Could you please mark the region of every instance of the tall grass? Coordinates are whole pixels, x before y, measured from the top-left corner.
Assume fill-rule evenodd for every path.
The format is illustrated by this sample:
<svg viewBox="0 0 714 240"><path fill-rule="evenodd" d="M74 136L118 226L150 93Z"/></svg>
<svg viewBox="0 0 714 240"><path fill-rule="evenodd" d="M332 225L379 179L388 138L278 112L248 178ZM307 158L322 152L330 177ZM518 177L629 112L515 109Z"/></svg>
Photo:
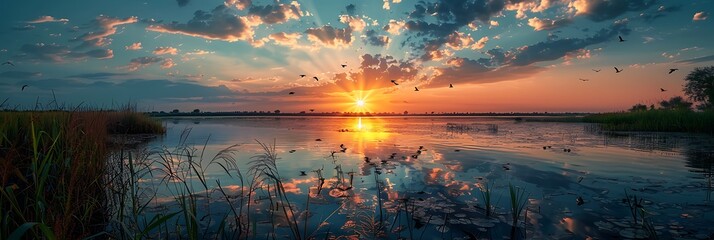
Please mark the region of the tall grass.
<svg viewBox="0 0 714 240"><path fill-rule="evenodd" d="M648 131L671 132L693 132L714 134L714 111L704 112L697 112L681 110L668 110L658 109L654 110L631 112L623 112L596 114L590 115L583 118L583 122L598 123L604 130L613 131Z"/></svg>
<svg viewBox="0 0 714 240"><path fill-rule="evenodd" d="M107 140L110 133L120 132L123 128L132 130L124 133L164 133L161 124L137 113L127 111L117 112L83 111L70 112L56 111L52 112L0 112L0 185L0 239L19 237L58 239L74 239L91 236L103 231L108 218L105 209L107 205L105 189L106 158L110 151ZM133 126L138 123L144 126Z"/></svg>

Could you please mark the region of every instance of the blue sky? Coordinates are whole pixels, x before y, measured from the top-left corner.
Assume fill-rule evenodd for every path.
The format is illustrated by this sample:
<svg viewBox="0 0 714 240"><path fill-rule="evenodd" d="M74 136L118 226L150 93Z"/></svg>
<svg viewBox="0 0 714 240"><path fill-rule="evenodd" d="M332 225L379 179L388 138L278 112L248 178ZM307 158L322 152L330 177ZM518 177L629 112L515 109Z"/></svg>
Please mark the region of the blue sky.
<svg viewBox="0 0 714 240"><path fill-rule="evenodd" d="M300 111L311 109L322 111L346 111L352 109L356 99L365 99L371 111L608 111L623 109L638 102L651 103L681 94L682 78L694 67L714 65L714 24L709 16L714 10L714 2L706 0L680 1L646 0L496 0L419 1L395 0L334 1L184 0L130 1L1 1L0 6L0 61L14 63L0 66L0 101L7 99L6 106L29 108L48 103L55 97L64 104L103 107L133 102L143 110L200 109L213 111L266 110ZM669 68L679 68L678 72L667 74ZM614 73L615 66L625 70L618 74ZM627 41L618 42L620 35Z"/></svg>

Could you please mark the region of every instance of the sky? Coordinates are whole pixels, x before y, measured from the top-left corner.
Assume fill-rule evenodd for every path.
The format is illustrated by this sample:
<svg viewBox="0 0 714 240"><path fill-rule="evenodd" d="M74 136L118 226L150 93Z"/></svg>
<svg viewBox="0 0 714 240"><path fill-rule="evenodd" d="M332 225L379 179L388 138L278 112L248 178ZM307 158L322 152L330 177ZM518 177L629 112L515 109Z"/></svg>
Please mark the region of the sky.
<svg viewBox="0 0 714 240"><path fill-rule="evenodd" d="M30 109L51 107L56 103L72 106L111 108L131 103L143 111L200 110L205 111L269 111L298 112L312 109L317 112L350 111L390 112L600 112L624 110L637 103L651 104L676 96L683 96L682 86L686 75L695 68L714 65L714 0L461 0L439 1L379 0L317 0L277 1L247 0L151 0L106 1L86 0L46 1L32 0L22 1L0 0L0 62L7 63L0 66L0 100L6 108ZM362 108L356 105L358 99L366 102ZM623 71L616 74L614 66ZM680 69L668 74L670 68Z"/></svg>

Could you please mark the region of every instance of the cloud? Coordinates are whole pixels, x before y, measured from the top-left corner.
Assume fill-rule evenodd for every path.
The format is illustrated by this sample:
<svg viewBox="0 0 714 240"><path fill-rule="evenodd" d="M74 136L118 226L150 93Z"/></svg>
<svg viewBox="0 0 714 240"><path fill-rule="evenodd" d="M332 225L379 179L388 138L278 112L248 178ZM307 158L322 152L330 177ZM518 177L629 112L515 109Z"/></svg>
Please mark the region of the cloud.
<svg viewBox="0 0 714 240"><path fill-rule="evenodd" d="M383 35L378 35L376 31L374 30L369 30L365 32L366 39L365 37L364 42L366 43L375 46L385 46L389 45L390 41L390 37Z"/></svg>
<svg viewBox="0 0 714 240"><path fill-rule="evenodd" d="M433 87L447 87L451 84L465 84L488 83L521 79L529 77L539 72L544 70L544 68L532 66L511 66L496 68L492 68L485 65L480 61L457 57L447 60L446 67L435 68L435 75L422 87L426 88Z"/></svg>
<svg viewBox="0 0 714 240"><path fill-rule="evenodd" d="M35 61L63 62L72 61L81 61L89 58L104 59L114 58L113 51L110 49L97 49L84 52L71 50L69 47L53 43L51 44L38 43L36 44L24 44L20 49L21 53L17 57L24 60Z"/></svg>
<svg viewBox="0 0 714 240"><path fill-rule="evenodd" d="M706 56L690 59L686 60L678 61L678 63L685 63L689 64L706 62L713 61L714 61L714 55L708 55L710 56Z"/></svg>
<svg viewBox="0 0 714 240"><path fill-rule="evenodd" d="M534 28L535 31L548 30L549 30L565 26L571 23L572 23L572 19L566 19L568 18L562 19L552 20L547 18L541 19L537 17L535 17L528 20L528 25Z"/></svg>
<svg viewBox="0 0 714 240"><path fill-rule="evenodd" d="M488 37L482 37L478 42L473 39L470 34L466 34L459 32L455 32L447 36L445 44L446 46L451 48L454 50L459 50L468 48L475 49L479 49L483 48L488 40Z"/></svg>
<svg viewBox="0 0 714 240"><path fill-rule="evenodd" d="M568 5L574 10L576 15L580 15L585 16L593 21L600 22L613 19L629 11L640 11L648 8L656 4L658 0L575 0Z"/></svg>
<svg viewBox="0 0 714 240"><path fill-rule="evenodd" d="M190 1L191 0L176 0L179 7L183 7L187 5Z"/></svg>
<svg viewBox="0 0 714 240"><path fill-rule="evenodd" d="M12 27L13 30L20 31L25 31L32 30L36 28L34 25L26 24L28 25L20 26L16 26Z"/></svg>
<svg viewBox="0 0 714 240"><path fill-rule="evenodd" d="M139 50L143 48L141 42L135 42L128 46L125 46L125 49L128 50Z"/></svg>
<svg viewBox="0 0 714 240"><path fill-rule="evenodd" d="M693 17L693 21L702 21L707 19L708 18L708 14L705 12L696 12Z"/></svg>
<svg viewBox="0 0 714 240"><path fill-rule="evenodd" d="M356 11L356 6L354 4L350 4L345 7L345 8L348 15L355 15Z"/></svg>
<svg viewBox="0 0 714 240"><path fill-rule="evenodd" d="M262 23L273 24L280 23L284 23L291 19L299 19L302 15L300 8L300 4L294 0L291 4L279 4L275 5L255 6L250 7L248 14L252 17L258 17Z"/></svg>
<svg viewBox="0 0 714 240"><path fill-rule="evenodd" d="M347 24L351 29L353 31L358 31L358 32L363 30L367 24L366 23L362 18L353 16L345 15L340 15L339 18L340 22Z"/></svg>
<svg viewBox="0 0 714 240"><path fill-rule="evenodd" d="M347 47L351 45L352 41L352 28L338 29L326 25L322 27L318 28L310 28L305 31L310 41L316 44L323 44L328 47L334 48L338 48Z"/></svg>
<svg viewBox="0 0 714 240"><path fill-rule="evenodd" d="M65 23L69 22L69 20L64 18L55 18L51 16L41 16L34 20L28 21L27 22L27 23L34 24L52 22L60 22Z"/></svg>
<svg viewBox="0 0 714 240"><path fill-rule="evenodd" d="M660 6L655 12L651 13L641 13L640 16L641 17L647 22L651 22L659 18L665 17L668 13L679 11L682 8L679 6L671 6L667 7L663 6Z"/></svg>
<svg viewBox="0 0 714 240"><path fill-rule="evenodd" d="M213 52L202 50L196 49L198 50L193 50L195 51L185 53L185 55L203 55L215 53Z"/></svg>
<svg viewBox="0 0 714 240"><path fill-rule="evenodd" d="M2 78L23 79L41 77L43 73L38 72L34 72L16 71L6 71L1 73L0 74L0 78Z"/></svg>
<svg viewBox="0 0 714 240"><path fill-rule="evenodd" d="M234 14L229 8L224 5L219 5L209 13L201 10L196 11L193 18L186 23L181 23L173 22L168 24L158 25L149 25L146 30L152 31L185 35L203 38L213 40L222 40L232 42L240 40L245 40L252 41L253 31L246 17L241 17Z"/></svg>
<svg viewBox="0 0 714 240"><path fill-rule="evenodd" d="M112 41L108 37L114 34L116 34L118 26L126 24L136 23L138 20L138 18L133 16L125 18L115 18L101 15L94 20L93 19L92 25L96 31L91 31L80 36L75 40L80 40L84 42L80 47L95 46L105 46L109 45Z"/></svg>
<svg viewBox="0 0 714 240"><path fill-rule="evenodd" d="M176 65L172 59L170 58L168 58L161 62L161 65L160 65L162 69L168 69L173 67L176 66Z"/></svg>
<svg viewBox="0 0 714 240"><path fill-rule="evenodd" d="M293 33L277 32L279 33L274 33L269 35L268 38L274 42L279 45L290 46L297 46L298 44L298 40L302 37L300 33Z"/></svg>
<svg viewBox="0 0 714 240"><path fill-rule="evenodd" d="M393 35L399 35L404 28L405 26L405 21L390 20L388 24L384 26L383 30Z"/></svg>
<svg viewBox="0 0 714 240"><path fill-rule="evenodd" d="M175 48L171 47L158 47L153 50L153 54L158 55L163 55L167 54L172 55L177 55L179 50Z"/></svg>
<svg viewBox="0 0 714 240"><path fill-rule="evenodd" d="M149 66L153 64L162 62L162 69L163 67L164 62L169 61L173 62L172 61L172 60L164 58L158 57L149 56L145 57L142 57L131 59L129 64L126 66L124 68L130 71L135 71L141 68L143 68Z"/></svg>
<svg viewBox="0 0 714 240"><path fill-rule="evenodd" d="M227 6L233 6L239 10L243 10L251 6L252 4L252 0L225 0L224 4Z"/></svg>
<svg viewBox="0 0 714 240"><path fill-rule="evenodd" d="M96 73L90 73L67 76L70 78L79 78L96 80L101 79L105 79L118 76L127 76L130 74L122 73L113 73L103 72L100 72Z"/></svg>

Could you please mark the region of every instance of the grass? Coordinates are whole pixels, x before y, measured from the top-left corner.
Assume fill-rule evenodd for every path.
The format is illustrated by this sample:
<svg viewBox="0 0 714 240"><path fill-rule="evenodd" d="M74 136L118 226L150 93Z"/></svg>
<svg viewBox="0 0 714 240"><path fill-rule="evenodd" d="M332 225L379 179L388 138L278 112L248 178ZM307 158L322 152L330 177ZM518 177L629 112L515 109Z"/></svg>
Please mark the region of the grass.
<svg viewBox="0 0 714 240"><path fill-rule="evenodd" d="M632 112L623 112L596 114L590 115L583 118L583 122L598 123L603 130L612 131L645 131L668 132L686 132L714 134L714 124L710 124L714 121L714 111L704 112L698 112L678 110L666 110L659 109L655 110Z"/></svg>
<svg viewBox="0 0 714 240"><path fill-rule="evenodd" d="M15 239L24 237L54 239L74 239L88 237L103 231L108 218L106 211L107 201L105 190L106 159L112 151L107 143L109 135L115 133L163 133L163 128L160 123L138 113L130 111L111 112L101 111L54 111L50 112L0 112L0 195L0 239Z"/></svg>

